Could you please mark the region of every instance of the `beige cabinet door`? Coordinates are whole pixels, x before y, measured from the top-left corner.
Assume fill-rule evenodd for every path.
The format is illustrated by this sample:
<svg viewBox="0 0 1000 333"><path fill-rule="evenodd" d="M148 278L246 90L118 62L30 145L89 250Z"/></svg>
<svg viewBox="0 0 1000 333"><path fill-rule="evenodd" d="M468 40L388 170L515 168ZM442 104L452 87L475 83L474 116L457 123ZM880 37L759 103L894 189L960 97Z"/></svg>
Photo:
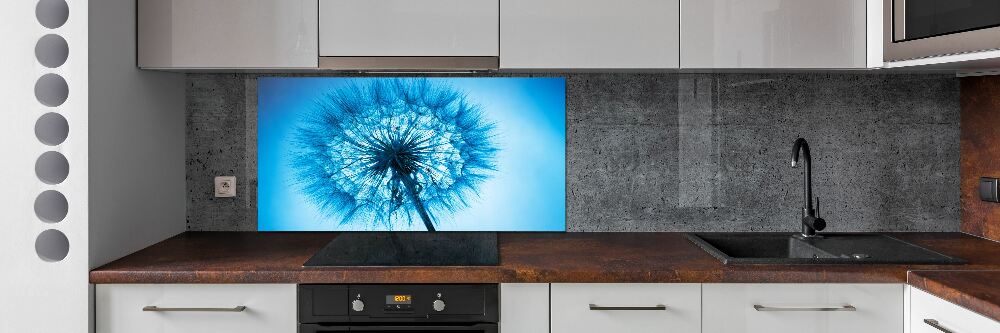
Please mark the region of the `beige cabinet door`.
<svg viewBox="0 0 1000 333"><path fill-rule="evenodd" d="M495 57L499 55L499 0L319 0L320 12L319 39L320 55L326 57Z"/></svg>
<svg viewBox="0 0 1000 333"><path fill-rule="evenodd" d="M679 64L679 0L503 0L501 8L501 22L500 65L502 69L677 69Z"/></svg>
<svg viewBox="0 0 1000 333"><path fill-rule="evenodd" d="M138 0L138 52L139 68L185 69L270 68L318 68L317 36L318 32L318 4L316 0Z"/></svg>
<svg viewBox="0 0 1000 333"><path fill-rule="evenodd" d="M872 26L874 30L869 35L868 18L868 6L866 0L800 0L792 1L769 0L681 0L681 68L867 68L868 36L874 39L874 46L881 42L880 20ZM881 49L871 50L880 53L873 57L880 63Z"/></svg>

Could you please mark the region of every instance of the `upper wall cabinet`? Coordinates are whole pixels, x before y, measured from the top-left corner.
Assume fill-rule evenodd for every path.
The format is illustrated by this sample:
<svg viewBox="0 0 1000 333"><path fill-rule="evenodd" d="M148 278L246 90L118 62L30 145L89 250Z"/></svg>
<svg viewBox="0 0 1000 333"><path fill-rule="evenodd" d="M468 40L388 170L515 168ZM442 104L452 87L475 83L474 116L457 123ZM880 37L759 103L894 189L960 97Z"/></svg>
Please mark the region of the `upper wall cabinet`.
<svg viewBox="0 0 1000 333"><path fill-rule="evenodd" d="M500 0L320 0L319 51L321 67L336 69L411 69L458 68L468 67L473 68L496 69L499 52L499 38Z"/></svg>
<svg viewBox="0 0 1000 333"><path fill-rule="evenodd" d="M779 68L838 69L882 67L883 27L882 2L870 0L398 0L138 0L138 61L141 68L182 69L474 70L651 69Z"/></svg>
<svg viewBox="0 0 1000 333"><path fill-rule="evenodd" d="M317 68L317 0L138 0L138 65L142 68L193 69L254 68Z"/></svg>
<svg viewBox="0 0 1000 333"><path fill-rule="evenodd" d="M503 0L501 8L500 37L501 69L651 69L678 68L679 42L678 38L679 20L679 0Z"/></svg>
<svg viewBox="0 0 1000 333"><path fill-rule="evenodd" d="M881 6L880 1L848 0L681 0L681 68L861 68L881 66ZM874 15L867 15L870 9Z"/></svg>

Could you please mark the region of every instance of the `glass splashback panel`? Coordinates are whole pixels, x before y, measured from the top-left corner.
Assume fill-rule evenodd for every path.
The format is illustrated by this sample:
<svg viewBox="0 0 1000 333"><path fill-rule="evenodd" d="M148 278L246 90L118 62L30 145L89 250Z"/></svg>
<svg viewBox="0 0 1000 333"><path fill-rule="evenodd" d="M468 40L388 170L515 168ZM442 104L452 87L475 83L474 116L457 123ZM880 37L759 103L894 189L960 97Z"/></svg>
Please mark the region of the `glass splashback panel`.
<svg viewBox="0 0 1000 333"><path fill-rule="evenodd" d="M565 82L564 78L524 78L264 77L258 82L258 231L564 231L566 211L566 127Z"/></svg>

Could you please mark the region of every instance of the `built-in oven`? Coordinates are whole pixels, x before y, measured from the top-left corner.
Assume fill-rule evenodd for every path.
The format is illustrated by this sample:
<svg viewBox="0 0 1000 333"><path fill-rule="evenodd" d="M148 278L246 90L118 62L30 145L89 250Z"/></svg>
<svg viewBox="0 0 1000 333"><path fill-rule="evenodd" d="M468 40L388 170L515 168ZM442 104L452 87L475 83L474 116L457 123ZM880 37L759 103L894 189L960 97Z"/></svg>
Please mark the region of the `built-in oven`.
<svg viewBox="0 0 1000 333"><path fill-rule="evenodd" d="M498 333L499 311L499 297L497 284L437 284L405 285L353 284L304 284L298 286L299 333L346 332L437 332L460 333Z"/></svg>
<svg viewBox="0 0 1000 333"><path fill-rule="evenodd" d="M884 61L898 61L982 51L1000 49L1000 1L996 0L884 0L884 23L883 27L884 41Z"/></svg>

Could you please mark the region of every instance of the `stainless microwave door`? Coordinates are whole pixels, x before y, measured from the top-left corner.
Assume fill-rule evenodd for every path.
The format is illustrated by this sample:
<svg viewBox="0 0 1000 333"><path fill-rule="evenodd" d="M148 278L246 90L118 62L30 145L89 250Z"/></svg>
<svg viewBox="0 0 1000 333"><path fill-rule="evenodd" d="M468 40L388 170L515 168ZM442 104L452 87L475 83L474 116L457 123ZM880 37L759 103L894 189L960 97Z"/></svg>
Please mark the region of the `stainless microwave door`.
<svg viewBox="0 0 1000 333"><path fill-rule="evenodd" d="M884 0L884 60L889 61L896 61L964 53L996 49L1000 49L1000 1L994 0Z"/></svg>

